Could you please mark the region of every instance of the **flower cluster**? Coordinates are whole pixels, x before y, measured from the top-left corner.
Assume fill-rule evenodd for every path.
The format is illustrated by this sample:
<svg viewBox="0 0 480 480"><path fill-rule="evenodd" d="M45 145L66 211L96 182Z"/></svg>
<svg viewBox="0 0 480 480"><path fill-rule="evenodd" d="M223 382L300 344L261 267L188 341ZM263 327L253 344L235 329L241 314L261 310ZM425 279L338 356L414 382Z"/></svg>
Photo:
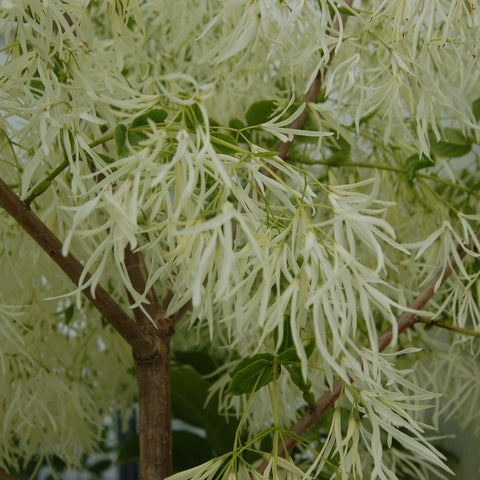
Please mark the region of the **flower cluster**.
<svg viewBox="0 0 480 480"><path fill-rule="evenodd" d="M78 449L91 449L105 410L126 407L135 394L125 347L82 298L81 292L103 284L125 309L145 308L149 288L154 288L171 316L190 306L181 331L228 353L211 395L218 396L222 411L241 417L240 432L249 437L244 446L237 443L231 455L215 459L175 478L325 478L343 477L395 479L399 471L416 472L419 478L444 468L441 455L424 437L420 412L437 397L412 381L422 375L402 367L404 357L419 357L418 349L408 348L388 355L379 351L378 334L390 327L394 346L399 343L396 319L435 271L456 265L457 271L445 286L440 274L433 306L418 314L430 319L448 316L456 327L478 332L480 327L478 250L478 155L480 104L472 97L479 87L480 9L474 2L438 0L415 2L365 0L356 7L345 1L208 0L203 2L110 0L106 1L0 1L0 28L6 39L0 70L0 175L63 241L63 254L72 253L84 263L78 288L69 287L5 214L1 212L0 349L2 437L0 465L14 465L21 451L27 458L52 452L74 463ZM282 458L277 452L290 427L311 403L339 380L345 388L328 425L320 425L316 438L302 441L297 456ZM279 369L267 386L249 395L229 394L230 373L240 360L260 354L271 355ZM127 249L143 254L148 275L145 291L138 291L129 277L125 255ZM257 452L264 431L272 435L274 446L262 474L242 458L243 449ZM428 386L437 392L442 369L464 364L464 357L452 357L439 339L441 363ZM467 374L459 376L455 399L465 392L479 392L478 382L469 390ZM308 106L301 98L318 80L323 88ZM407 340L417 346L431 345L416 331ZM306 130L291 126L301 119ZM449 402L437 408L457 410ZM288 156L278 154L288 144Z"/></svg>

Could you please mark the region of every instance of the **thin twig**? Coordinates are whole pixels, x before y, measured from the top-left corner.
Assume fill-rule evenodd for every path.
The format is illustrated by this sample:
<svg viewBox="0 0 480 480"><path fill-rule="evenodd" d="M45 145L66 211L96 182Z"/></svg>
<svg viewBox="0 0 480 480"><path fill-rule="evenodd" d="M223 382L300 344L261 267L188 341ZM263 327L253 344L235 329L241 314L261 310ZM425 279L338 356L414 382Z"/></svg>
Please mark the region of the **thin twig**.
<svg viewBox="0 0 480 480"><path fill-rule="evenodd" d="M319 70L312 84L305 95L302 100L303 103L308 103L316 101L316 100L324 82L324 75L333 60L335 55L335 51L331 51L329 59L324 68ZM286 160L289 155L289 151L295 139L294 137L292 140L280 143L277 148L278 155L282 160ZM295 119L290 125L289 128L298 130L302 128L307 118L308 112L306 107L300 116ZM337 18L333 26L333 31L338 33L340 30L340 19ZM343 14L341 16L341 21L342 25L345 25L347 19L347 15ZM354 0L346 0L346 5L351 6Z"/></svg>
<svg viewBox="0 0 480 480"><path fill-rule="evenodd" d="M54 179L67 168L70 164L68 160L69 159L65 159L49 174L34 187L28 196L24 198L24 202L29 205L38 197L46 191L52 184ZM107 141L113 139L113 134L108 134L90 143L88 147L93 148L98 145Z"/></svg>
<svg viewBox="0 0 480 480"><path fill-rule="evenodd" d="M164 319L163 309L160 305L156 294L153 287L146 292L146 288L148 277L148 273L143 256L141 252L133 252L128 244L124 251L125 264L128 276L135 290L141 294L146 293L146 298L147 302L143 304L144 311L139 307L134 308L133 311L138 324L145 328L152 326L152 320L156 327L160 326L160 322Z"/></svg>
<svg viewBox="0 0 480 480"><path fill-rule="evenodd" d="M453 332L464 335L480 338L480 331L477 331L470 329L451 324L446 324L442 322L444 322L452 319L449 317L443 317L439 319L430 319L422 317L418 317L418 322L435 327L446 329Z"/></svg>
<svg viewBox="0 0 480 480"><path fill-rule="evenodd" d="M333 405L340 396L344 385L343 381L337 380L333 385L332 390L328 391L317 401L314 409L308 411L290 431L296 438L290 436L284 437L282 444L278 448L278 455L283 458L287 452L291 451L298 442L297 438L305 435L309 430ZM457 245L457 256L452 255L444 268L439 271L427 286L409 306L409 310L419 311L427 304L437 290L442 286L452 273L458 266L456 258L462 259L466 256L467 250L464 244ZM399 335L419 321L418 314L408 311L400 315L397 319L397 330ZM391 343L393 336L393 330L390 326L378 339L378 351L383 352ZM257 469L258 473L263 473L268 464L266 459ZM480 240L480 225L475 234L475 235Z"/></svg>
<svg viewBox="0 0 480 480"><path fill-rule="evenodd" d="M153 286L146 293L147 302L142 305L147 314L139 307L134 308L133 311L138 324L142 325L147 332L154 333L151 329L153 325L157 328L169 332L173 335L175 325L186 313L191 307L191 300L189 301L176 312L168 316L166 314L169 304L173 297L173 293L170 291L166 292L161 305ZM128 245L125 250L125 263L128 275L133 286L137 292L142 293L146 291L147 280L149 275L141 252L133 252ZM132 304L134 299L129 295Z"/></svg>

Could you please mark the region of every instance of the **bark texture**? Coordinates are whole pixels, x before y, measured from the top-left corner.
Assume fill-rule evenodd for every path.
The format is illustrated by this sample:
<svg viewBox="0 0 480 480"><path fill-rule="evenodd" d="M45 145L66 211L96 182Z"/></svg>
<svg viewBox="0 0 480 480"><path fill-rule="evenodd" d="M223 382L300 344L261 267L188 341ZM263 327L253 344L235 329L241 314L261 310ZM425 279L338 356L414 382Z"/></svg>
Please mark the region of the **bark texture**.
<svg viewBox="0 0 480 480"><path fill-rule="evenodd" d="M170 335L163 334L158 337L157 348L153 355L145 356L134 354L137 376L139 400L140 463L141 480L161 480L172 474L172 448L171 415L170 368Z"/></svg>

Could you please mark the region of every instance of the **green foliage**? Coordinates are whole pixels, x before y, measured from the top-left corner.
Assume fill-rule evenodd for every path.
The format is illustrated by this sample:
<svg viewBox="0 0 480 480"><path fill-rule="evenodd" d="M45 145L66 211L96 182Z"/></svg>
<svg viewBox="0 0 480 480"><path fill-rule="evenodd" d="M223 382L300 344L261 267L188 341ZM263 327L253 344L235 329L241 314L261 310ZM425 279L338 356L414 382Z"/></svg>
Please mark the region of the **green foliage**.
<svg viewBox="0 0 480 480"><path fill-rule="evenodd" d="M430 146L432 154L442 157L450 157L448 158L462 157L471 151L472 147L472 141L465 136L459 129L449 128L445 128L443 131L442 137L438 142L432 131L429 135L431 146Z"/></svg>
<svg viewBox="0 0 480 480"><path fill-rule="evenodd" d="M155 108L147 112L134 118L129 127L119 123L114 130L114 139L118 156L121 157L128 155L129 151L129 147L138 147L141 142L147 138L146 130L149 129L150 121L154 124L163 124L168 115L166 111L162 109ZM101 154L102 158L108 163L112 163L112 158L107 155Z"/></svg>
<svg viewBox="0 0 480 480"><path fill-rule="evenodd" d="M212 132L211 137L212 144L213 144L218 152L226 154L231 155L237 154L239 150L238 146L238 142L231 135L220 132Z"/></svg>
<svg viewBox="0 0 480 480"><path fill-rule="evenodd" d="M134 118L131 124L131 128L141 127L148 126L150 122L157 124L163 124L167 118L168 114L164 109L153 108L147 112Z"/></svg>
<svg viewBox="0 0 480 480"><path fill-rule="evenodd" d="M205 125L205 121L201 109L197 103L193 103L192 105L184 108L183 112L183 116L186 128L191 132L195 132L197 125L201 126Z"/></svg>
<svg viewBox="0 0 480 480"><path fill-rule="evenodd" d="M435 165L433 161L426 158L424 158L417 154L414 154L407 158L405 165L405 169L408 180L411 182L414 180L418 171Z"/></svg>
<svg viewBox="0 0 480 480"><path fill-rule="evenodd" d="M208 445L211 451L218 455L228 451L234 437L236 429L236 424L232 421L228 423L223 415L219 412L217 400L213 397L207 402L209 390L212 384L207 379L203 378L191 368L179 366L172 368L171 376L172 410L174 417L186 423L205 430L206 435L205 444Z"/></svg>
<svg viewBox="0 0 480 480"><path fill-rule="evenodd" d="M190 431L182 430L174 430L172 434L173 438L173 466L174 472L177 472L189 469L207 461L214 457L216 453L212 448L211 444L208 439L203 436L197 434Z"/></svg>
<svg viewBox="0 0 480 480"><path fill-rule="evenodd" d="M139 441L139 437L138 433L128 437L120 444L117 457L115 463L117 465L121 465L126 463L137 462L139 461L140 454Z"/></svg>
<svg viewBox="0 0 480 480"><path fill-rule="evenodd" d="M267 353L255 355L243 358L230 373L231 381L226 393L233 395L251 394L259 390L263 387L274 381L275 377L282 373L282 366L286 368L294 384L300 389L309 408L315 407L315 400L311 390L312 383L305 379L302 371L301 362L291 336L287 333L283 339L279 352L277 355ZM308 359L315 350L315 339L311 338L305 347L305 352Z"/></svg>
<svg viewBox="0 0 480 480"><path fill-rule="evenodd" d="M480 97L472 102L472 111L477 122L480 122Z"/></svg>
<svg viewBox="0 0 480 480"><path fill-rule="evenodd" d="M266 353L264 354L258 354L251 356L242 359L230 373L232 379L230 385L225 392L234 395L250 394L255 392L272 381L274 378L273 370L275 366L274 355Z"/></svg>
<svg viewBox="0 0 480 480"><path fill-rule="evenodd" d="M262 100L254 103L250 105L245 114L246 121L249 126L253 126L261 124L266 122L271 119L278 107L277 101L273 100Z"/></svg>
<svg viewBox="0 0 480 480"><path fill-rule="evenodd" d="M128 148L127 141L128 135L128 131L127 127L123 124L118 124L114 130L114 138L116 146L117 151L117 155L120 157L127 155L129 151Z"/></svg>

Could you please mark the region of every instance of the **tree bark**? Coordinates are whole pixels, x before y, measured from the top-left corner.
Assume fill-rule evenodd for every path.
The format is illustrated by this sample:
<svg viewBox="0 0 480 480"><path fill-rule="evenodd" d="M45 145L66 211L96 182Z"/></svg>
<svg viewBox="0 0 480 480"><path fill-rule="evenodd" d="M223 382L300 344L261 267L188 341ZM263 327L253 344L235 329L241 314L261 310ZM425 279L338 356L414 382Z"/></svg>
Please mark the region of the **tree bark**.
<svg viewBox="0 0 480 480"><path fill-rule="evenodd" d="M177 317L166 317L165 311L160 304L156 292L152 287L147 291L148 272L143 256L140 252L133 252L128 245L125 250L125 261L128 275L135 290L141 294L145 293L147 300L142 309L138 307L132 309L138 324L153 347L151 351L141 348L133 348L133 355L136 367L139 401L140 474L142 480L160 480L172 474L171 396L170 385L170 340L174 332Z"/></svg>
<svg viewBox="0 0 480 480"><path fill-rule="evenodd" d="M165 331L158 331L155 353L146 356L134 351L134 358L136 367L139 401L140 466L141 480L161 480L172 474L172 448L171 415L170 368L170 333Z"/></svg>

